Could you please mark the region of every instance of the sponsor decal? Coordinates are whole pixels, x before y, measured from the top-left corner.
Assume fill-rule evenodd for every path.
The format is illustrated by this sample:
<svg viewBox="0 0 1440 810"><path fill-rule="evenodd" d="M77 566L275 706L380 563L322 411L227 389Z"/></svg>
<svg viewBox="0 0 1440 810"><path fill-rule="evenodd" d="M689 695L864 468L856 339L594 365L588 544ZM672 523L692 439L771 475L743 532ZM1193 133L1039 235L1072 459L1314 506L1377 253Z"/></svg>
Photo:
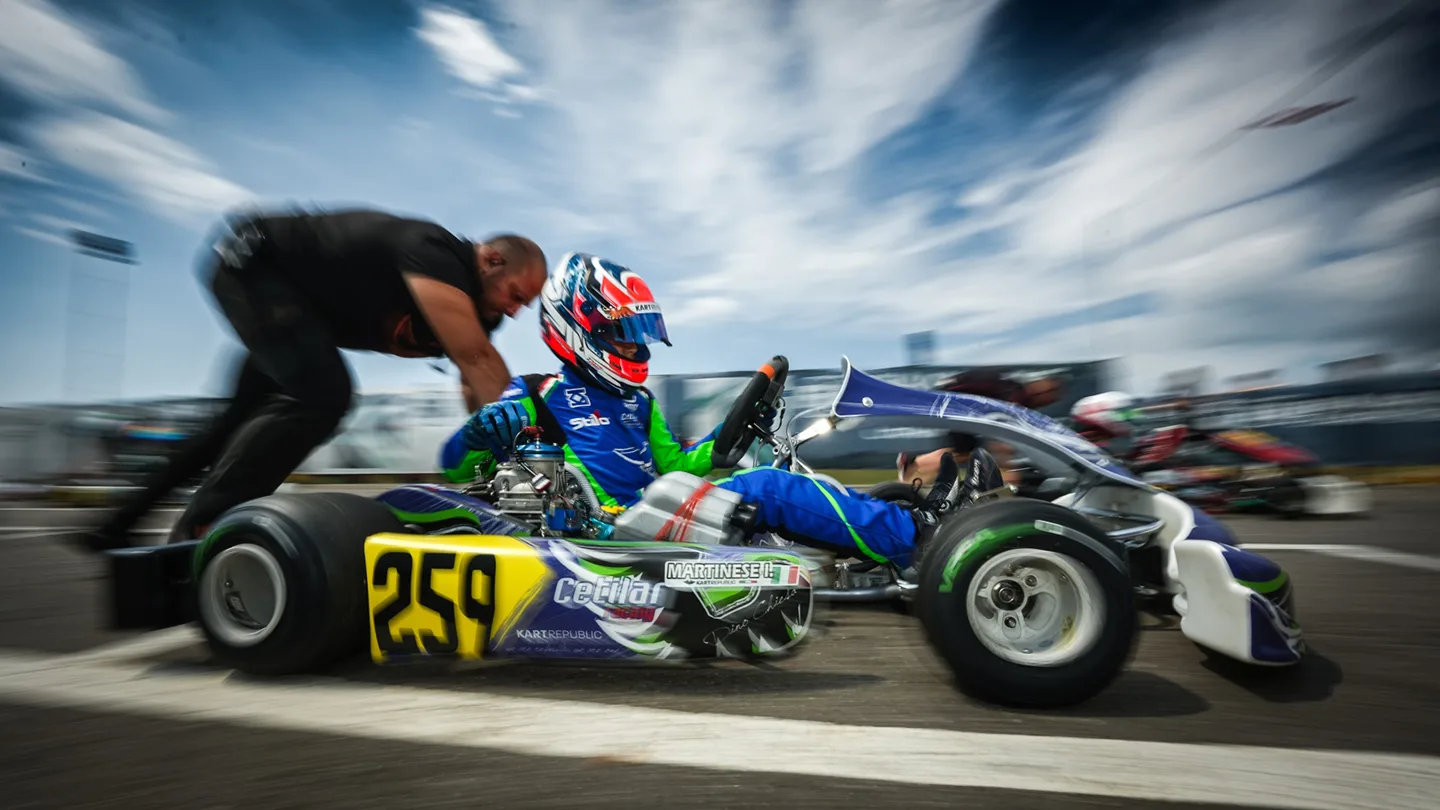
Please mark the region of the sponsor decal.
<svg viewBox="0 0 1440 810"><path fill-rule="evenodd" d="M721 644L733 635L743 630L747 630L760 619L796 598L798 591L791 591L785 595L771 600L766 606L753 615L734 623L712 631L703 638L704 643L717 646Z"/></svg>
<svg viewBox="0 0 1440 810"><path fill-rule="evenodd" d="M635 576L618 577L607 577L594 581L584 581L571 577L563 577L556 582L553 599L555 604L577 607L591 605L604 607L627 606L663 606L664 593L662 585L657 582L652 583Z"/></svg>
<svg viewBox="0 0 1440 810"><path fill-rule="evenodd" d="M612 452L627 463L639 467L652 476L656 474L653 462L649 454L651 452L647 441L642 447L629 447L616 449Z"/></svg>
<svg viewBox="0 0 1440 810"><path fill-rule="evenodd" d="M569 640L588 641L593 642L606 640L606 636L603 632L596 630L563 630L541 629L524 629L516 631L516 636L522 640L529 642L547 642Z"/></svg>
<svg viewBox="0 0 1440 810"><path fill-rule="evenodd" d="M505 399L519 396L522 392L522 390L519 386L511 385L502 392L500 399Z"/></svg>
<svg viewBox="0 0 1440 810"><path fill-rule="evenodd" d="M638 427L642 425L639 418L635 413L626 412L621 414L621 422L627 426Z"/></svg>
<svg viewBox="0 0 1440 810"><path fill-rule="evenodd" d="M770 561L742 562L700 562L684 560L672 560L665 563L665 585L677 589L688 589L714 587L751 587L755 588L778 587L791 587L804 584L800 566L787 563Z"/></svg>
<svg viewBox="0 0 1440 810"><path fill-rule="evenodd" d="M564 394L567 406L574 408L591 407L592 404L588 396L588 390L584 388L570 388L564 390Z"/></svg>
<svg viewBox="0 0 1440 810"><path fill-rule="evenodd" d="M572 577L561 578L556 583L552 599L553 603L569 608L593 606L601 610L612 620L652 622L666 602L662 583L646 581L636 576L619 577L605 577L596 581L578 580Z"/></svg>
<svg viewBox="0 0 1440 810"><path fill-rule="evenodd" d="M595 413L584 417L577 417L569 419L569 423L572 428L579 429L589 426L604 426L612 423L608 418Z"/></svg>

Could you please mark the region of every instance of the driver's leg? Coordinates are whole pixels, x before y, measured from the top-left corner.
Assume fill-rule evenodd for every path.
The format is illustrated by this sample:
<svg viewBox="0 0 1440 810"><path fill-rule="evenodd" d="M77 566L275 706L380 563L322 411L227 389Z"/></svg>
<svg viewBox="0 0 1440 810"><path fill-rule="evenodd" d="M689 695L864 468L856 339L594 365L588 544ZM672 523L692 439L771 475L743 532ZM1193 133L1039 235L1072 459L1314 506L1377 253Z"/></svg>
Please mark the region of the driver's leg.
<svg viewBox="0 0 1440 810"><path fill-rule="evenodd" d="M950 463L941 473L948 478L947 485L916 509L906 508L890 502L850 493L803 474L772 468L752 468L717 482L716 487L735 492L757 509L756 530L775 531L814 539L828 546L855 550L856 556L894 564L901 568L909 567L928 510L934 510L939 502L952 494L957 469Z"/></svg>

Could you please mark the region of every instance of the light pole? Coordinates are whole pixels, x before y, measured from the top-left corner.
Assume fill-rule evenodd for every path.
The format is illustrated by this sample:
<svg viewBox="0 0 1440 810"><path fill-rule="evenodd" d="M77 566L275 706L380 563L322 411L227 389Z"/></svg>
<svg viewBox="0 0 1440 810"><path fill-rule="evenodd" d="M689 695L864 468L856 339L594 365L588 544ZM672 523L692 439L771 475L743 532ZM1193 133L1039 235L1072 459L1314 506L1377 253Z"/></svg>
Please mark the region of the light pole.
<svg viewBox="0 0 1440 810"><path fill-rule="evenodd" d="M84 272L85 267L96 271L100 265L76 264L74 253L70 262L66 346L65 399L73 403L81 398L81 381L95 381L111 371L114 386L97 385L99 398L119 396L123 379L128 301L129 266L137 263L131 242L80 230L73 230L68 234L76 254L124 266L118 280L101 272ZM96 337L95 346L87 347L82 345L81 333ZM95 358L97 362L92 366L82 362L86 356ZM112 326L111 331L102 328L108 321Z"/></svg>

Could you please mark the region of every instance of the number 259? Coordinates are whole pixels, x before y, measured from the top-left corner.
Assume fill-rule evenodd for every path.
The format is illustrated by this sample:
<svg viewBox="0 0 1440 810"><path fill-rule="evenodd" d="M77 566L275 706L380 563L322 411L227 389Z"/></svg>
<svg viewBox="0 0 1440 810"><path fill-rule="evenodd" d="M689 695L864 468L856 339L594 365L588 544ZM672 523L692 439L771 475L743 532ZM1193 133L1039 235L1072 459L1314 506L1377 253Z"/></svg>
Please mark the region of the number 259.
<svg viewBox="0 0 1440 810"><path fill-rule="evenodd" d="M376 560L371 586L382 587L388 583L392 570L396 575L396 595L374 613L375 632L379 648L388 655L426 655L442 656L456 654L459 644L456 617L456 603L434 590L433 572L455 570L457 555L452 552L423 552L420 556L420 575L417 583L413 575L414 556L402 551L387 551ZM489 554L475 554L468 558L459 577L459 608L463 615L480 624L476 652L482 654L488 646L490 629L494 618L494 579L496 572L496 556ZM427 631L416 632L401 629L397 639L389 624L413 603L417 603L438 615L444 624L443 638ZM484 575L480 600L473 591L477 572Z"/></svg>

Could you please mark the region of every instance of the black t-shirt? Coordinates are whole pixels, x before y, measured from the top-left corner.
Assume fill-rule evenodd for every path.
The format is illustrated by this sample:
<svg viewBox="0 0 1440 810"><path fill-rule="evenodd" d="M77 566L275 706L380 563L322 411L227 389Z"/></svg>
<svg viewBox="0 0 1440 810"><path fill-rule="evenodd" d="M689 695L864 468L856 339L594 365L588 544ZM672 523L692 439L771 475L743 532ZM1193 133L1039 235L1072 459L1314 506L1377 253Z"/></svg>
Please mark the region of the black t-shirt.
<svg viewBox="0 0 1440 810"><path fill-rule="evenodd" d="M445 353L402 278L402 272L421 274L461 289L473 300L479 317L482 288L476 269L474 245L434 223L371 210L354 209L334 212L265 215L252 220L266 239L261 255L295 284L328 322L340 348L375 351L406 357L441 357ZM485 324L487 333L499 325L493 321Z"/></svg>

